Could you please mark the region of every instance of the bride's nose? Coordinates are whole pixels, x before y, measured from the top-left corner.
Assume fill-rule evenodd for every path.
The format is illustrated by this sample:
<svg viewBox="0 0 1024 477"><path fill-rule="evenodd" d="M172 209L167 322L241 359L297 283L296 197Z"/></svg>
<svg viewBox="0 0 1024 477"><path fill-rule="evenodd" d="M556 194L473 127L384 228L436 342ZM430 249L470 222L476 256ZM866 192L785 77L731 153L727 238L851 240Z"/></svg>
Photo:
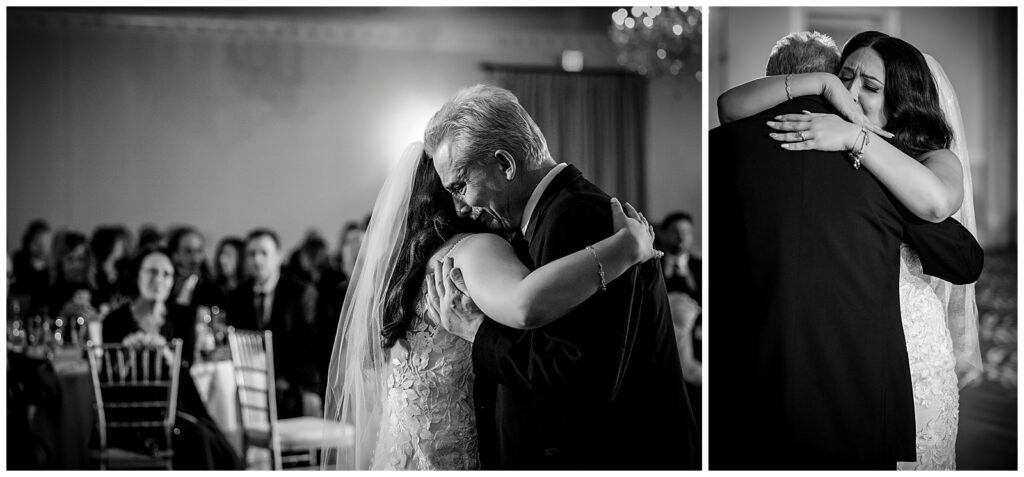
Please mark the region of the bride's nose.
<svg viewBox="0 0 1024 477"><path fill-rule="evenodd" d="M855 103L859 103L859 97L860 87L859 80L850 81L847 88L849 93L851 94L852 98Z"/></svg>

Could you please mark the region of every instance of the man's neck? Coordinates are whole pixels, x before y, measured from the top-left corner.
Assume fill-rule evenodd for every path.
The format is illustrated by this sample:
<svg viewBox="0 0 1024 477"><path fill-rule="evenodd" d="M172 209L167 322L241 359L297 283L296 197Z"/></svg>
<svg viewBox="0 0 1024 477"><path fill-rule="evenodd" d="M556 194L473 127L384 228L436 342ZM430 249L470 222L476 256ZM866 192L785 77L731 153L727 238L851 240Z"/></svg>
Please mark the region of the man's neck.
<svg viewBox="0 0 1024 477"><path fill-rule="evenodd" d="M520 183L520 187L517 196L517 201L519 205L517 212L518 217L514 217L514 224L518 225L523 220L522 216L525 211L526 205L536 188L543 179L557 164L547 164L538 168L525 172Z"/></svg>
<svg viewBox="0 0 1024 477"><path fill-rule="evenodd" d="M274 272L269 275L265 278L261 280L256 280L256 288L257 288L265 293L269 293L273 292L279 280L280 276L280 272Z"/></svg>

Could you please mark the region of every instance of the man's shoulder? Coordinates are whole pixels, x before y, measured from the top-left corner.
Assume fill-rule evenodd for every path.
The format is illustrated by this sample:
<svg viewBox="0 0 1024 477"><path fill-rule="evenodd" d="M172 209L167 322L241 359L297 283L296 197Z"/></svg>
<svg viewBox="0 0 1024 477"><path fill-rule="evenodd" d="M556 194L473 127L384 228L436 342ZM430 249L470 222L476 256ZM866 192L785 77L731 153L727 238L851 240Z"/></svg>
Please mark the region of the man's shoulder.
<svg viewBox="0 0 1024 477"><path fill-rule="evenodd" d="M610 215L610 202L611 196L581 176L555 193L546 209L546 220L562 218L570 219L574 217L597 217ZM629 199L620 199L627 202Z"/></svg>
<svg viewBox="0 0 1024 477"><path fill-rule="evenodd" d="M815 113L834 113L835 111L827 101L821 96L814 95L812 96L804 96L793 98L773 107L750 116L727 123L718 127L726 129L741 127L753 124L760 126L765 126L765 122L779 115L786 114L797 114L803 111L807 111Z"/></svg>
<svg viewBox="0 0 1024 477"><path fill-rule="evenodd" d="M277 287L276 293L286 293L290 295L299 296L310 291L315 291L314 285L296 278L288 274L283 273L280 277Z"/></svg>

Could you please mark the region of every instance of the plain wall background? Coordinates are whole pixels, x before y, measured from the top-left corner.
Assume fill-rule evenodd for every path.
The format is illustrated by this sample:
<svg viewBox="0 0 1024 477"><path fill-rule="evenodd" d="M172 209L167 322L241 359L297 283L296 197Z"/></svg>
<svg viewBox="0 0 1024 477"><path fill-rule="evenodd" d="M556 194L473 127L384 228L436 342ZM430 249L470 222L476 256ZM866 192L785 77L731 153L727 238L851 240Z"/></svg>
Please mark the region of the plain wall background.
<svg viewBox="0 0 1024 477"><path fill-rule="evenodd" d="M587 67L615 67L615 51L606 33L613 8L349 8L291 11L251 8L245 16L230 10L120 10L104 17L88 14L19 17L13 9L8 11L8 73L7 250L16 249L28 221L36 217L90 233L98 224L121 223L136 231L141 224L196 224L207 236L208 257L218 238L266 225L279 231L285 250L290 250L310 227L318 229L334 249L341 226L368 214L389 167L410 141L420 140L428 118L459 88L485 80L480 62L557 67L562 49L583 50ZM697 218L699 247L701 226L700 85L691 72L682 78L653 79L649 89L646 215L655 221L675 209L687 209Z"/></svg>

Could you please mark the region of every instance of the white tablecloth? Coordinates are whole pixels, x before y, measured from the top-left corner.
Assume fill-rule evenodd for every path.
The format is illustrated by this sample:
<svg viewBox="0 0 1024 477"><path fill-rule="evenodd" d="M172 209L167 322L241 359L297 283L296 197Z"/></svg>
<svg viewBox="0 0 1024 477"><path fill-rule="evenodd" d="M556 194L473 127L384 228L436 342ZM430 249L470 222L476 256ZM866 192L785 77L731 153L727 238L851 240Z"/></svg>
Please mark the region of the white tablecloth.
<svg viewBox="0 0 1024 477"><path fill-rule="evenodd" d="M236 389L231 361L224 360L218 361L196 363L191 366L190 371L201 398L206 405L208 412L221 429L233 442L237 440L233 437L239 434L239 426L236 396Z"/></svg>

